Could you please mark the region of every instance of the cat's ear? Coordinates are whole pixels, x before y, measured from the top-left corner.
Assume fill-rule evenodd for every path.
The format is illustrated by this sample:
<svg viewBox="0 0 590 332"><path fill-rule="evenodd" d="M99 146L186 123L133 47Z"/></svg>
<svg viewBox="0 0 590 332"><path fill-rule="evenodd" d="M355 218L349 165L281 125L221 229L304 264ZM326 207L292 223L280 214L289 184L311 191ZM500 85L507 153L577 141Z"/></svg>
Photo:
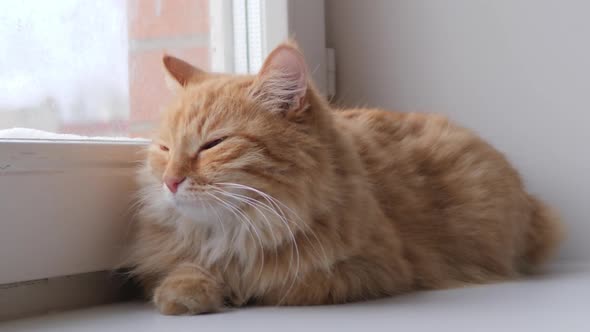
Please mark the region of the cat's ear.
<svg viewBox="0 0 590 332"><path fill-rule="evenodd" d="M162 60L167 76L168 81L174 81L174 84L178 85L181 87L186 87L190 83L196 83L206 78L207 74L206 72L182 60L172 56L168 55L164 55Z"/></svg>
<svg viewBox="0 0 590 332"><path fill-rule="evenodd" d="M271 52L266 59L252 87L252 94L255 99L259 101L268 109L273 111L292 112L299 113L307 108L306 95L308 87L308 72L303 55L292 41L280 45Z"/></svg>

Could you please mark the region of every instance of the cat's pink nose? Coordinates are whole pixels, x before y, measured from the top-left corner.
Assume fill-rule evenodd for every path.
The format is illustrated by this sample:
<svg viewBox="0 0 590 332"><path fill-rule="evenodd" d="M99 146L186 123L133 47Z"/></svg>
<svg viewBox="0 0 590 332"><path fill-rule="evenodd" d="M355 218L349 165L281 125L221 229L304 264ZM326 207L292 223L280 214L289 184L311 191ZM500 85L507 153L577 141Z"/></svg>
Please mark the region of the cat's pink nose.
<svg viewBox="0 0 590 332"><path fill-rule="evenodd" d="M178 186L187 178L185 177L181 177L167 176L165 177L164 178L164 182L165 184L172 193L176 193L178 189Z"/></svg>

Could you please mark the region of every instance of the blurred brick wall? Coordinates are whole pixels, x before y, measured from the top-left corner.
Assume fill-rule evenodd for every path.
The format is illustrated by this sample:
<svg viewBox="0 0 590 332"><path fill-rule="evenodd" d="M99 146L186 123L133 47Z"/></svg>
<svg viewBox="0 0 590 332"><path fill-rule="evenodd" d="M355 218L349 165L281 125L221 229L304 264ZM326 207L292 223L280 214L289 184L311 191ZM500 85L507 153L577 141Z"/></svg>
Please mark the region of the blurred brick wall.
<svg viewBox="0 0 590 332"><path fill-rule="evenodd" d="M165 84L164 73L161 60L164 53L177 56L204 69L209 69L209 51L208 47L209 33L209 15L208 0L127 0L128 11L129 57L129 82L130 120L129 124L130 136L150 136L152 124L158 120L161 113L165 108L171 97L171 93Z"/></svg>

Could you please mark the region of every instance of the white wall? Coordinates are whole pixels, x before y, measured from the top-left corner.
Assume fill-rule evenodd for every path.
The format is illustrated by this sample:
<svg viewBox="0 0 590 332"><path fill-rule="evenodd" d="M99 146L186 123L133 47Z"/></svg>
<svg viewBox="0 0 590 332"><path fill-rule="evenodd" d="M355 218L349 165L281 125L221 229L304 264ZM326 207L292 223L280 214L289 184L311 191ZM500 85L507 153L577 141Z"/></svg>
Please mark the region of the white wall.
<svg viewBox="0 0 590 332"><path fill-rule="evenodd" d="M322 93L327 94L326 42L325 5L324 0L265 0L263 8L267 26L265 28L265 52L269 53L279 44L283 42L288 38L294 38L303 52L314 82L316 86Z"/></svg>
<svg viewBox="0 0 590 332"><path fill-rule="evenodd" d="M312 76L317 88L324 94L327 92L327 83L326 50L325 51L326 40L325 9L323 0L289 0L289 26L290 36L295 38L297 42L304 52L305 58Z"/></svg>
<svg viewBox="0 0 590 332"><path fill-rule="evenodd" d="M529 189L557 207L570 227L569 238L562 250L563 258L590 258L590 170L590 1L562 0L545 1L537 0L450 0L440 1L418 0L326 0L327 45L336 49L338 99L346 105L370 105L405 111L434 111L446 114L460 123L475 129L506 153L523 174Z"/></svg>

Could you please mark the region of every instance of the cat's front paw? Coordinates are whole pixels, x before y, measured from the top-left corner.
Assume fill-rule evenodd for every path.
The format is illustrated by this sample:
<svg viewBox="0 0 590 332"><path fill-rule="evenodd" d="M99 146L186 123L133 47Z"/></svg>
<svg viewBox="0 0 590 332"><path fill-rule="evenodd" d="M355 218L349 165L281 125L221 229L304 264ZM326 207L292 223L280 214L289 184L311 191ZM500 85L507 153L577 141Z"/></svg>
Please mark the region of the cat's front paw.
<svg viewBox="0 0 590 332"><path fill-rule="evenodd" d="M192 315L220 311L223 307L223 296L220 287L216 281L197 275L183 274L181 275L172 275L166 278L156 289L154 293L153 301L160 312L166 315Z"/></svg>

